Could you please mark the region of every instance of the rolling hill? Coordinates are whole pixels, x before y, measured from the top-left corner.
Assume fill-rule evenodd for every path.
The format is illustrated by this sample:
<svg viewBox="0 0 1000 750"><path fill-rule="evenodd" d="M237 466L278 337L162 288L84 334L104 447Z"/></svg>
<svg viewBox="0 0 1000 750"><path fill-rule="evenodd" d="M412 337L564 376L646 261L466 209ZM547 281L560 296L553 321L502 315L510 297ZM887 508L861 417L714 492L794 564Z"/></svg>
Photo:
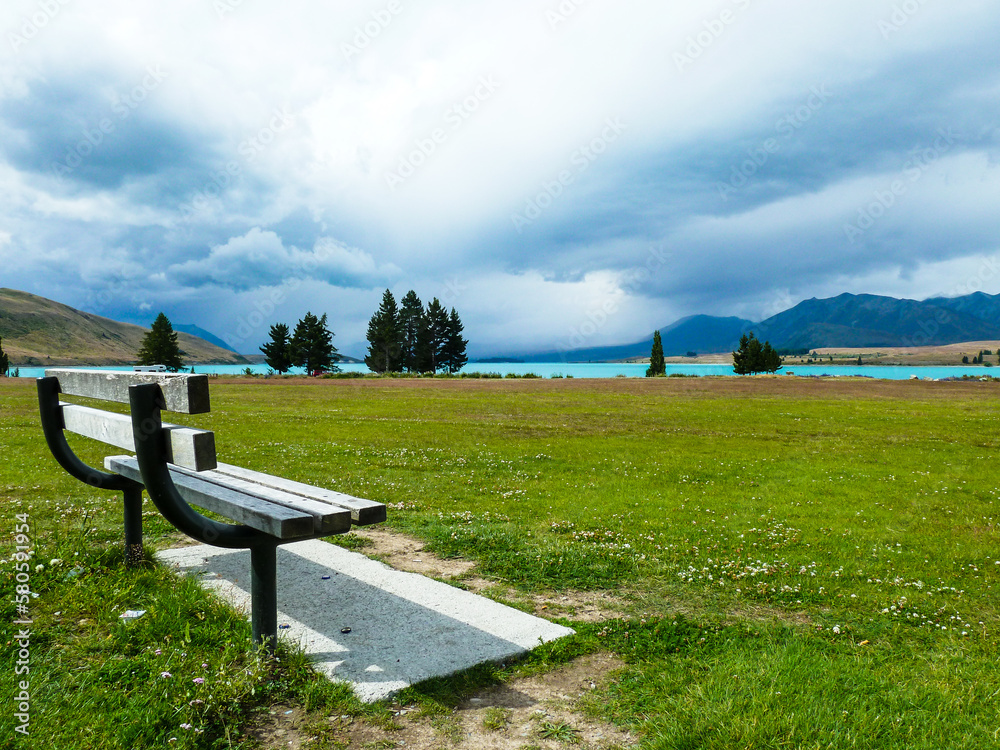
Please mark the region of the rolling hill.
<svg viewBox="0 0 1000 750"><path fill-rule="evenodd" d="M3 348L8 354L12 365L125 365L133 363L148 329L82 312L66 305L29 293L0 287L0 333ZM193 364L217 363L230 364L246 364L245 357L189 334L178 331L178 341L184 354L184 361Z"/></svg>

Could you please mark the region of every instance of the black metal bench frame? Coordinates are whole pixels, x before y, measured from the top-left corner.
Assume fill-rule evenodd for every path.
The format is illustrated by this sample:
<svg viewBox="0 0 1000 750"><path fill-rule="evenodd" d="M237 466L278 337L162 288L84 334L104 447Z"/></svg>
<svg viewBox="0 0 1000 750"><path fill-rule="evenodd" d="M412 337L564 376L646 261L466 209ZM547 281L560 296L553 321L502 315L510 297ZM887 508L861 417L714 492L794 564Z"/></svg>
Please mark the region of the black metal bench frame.
<svg viewBox="0 0 1000 750"><path fill-rule="evenodd" d="M42 429L55 460L71 475L94 488L123 492L126 565L135 567L143 558L141 509L143 488L163 517L185 534L203 543L224 548L251 550L251 621L254 640L273 649L277 639L276 551L279 544L344 533L354 525L366 525L385 521L385 505L350 497L254 472L245 472L261 483L274 480L276 485L262 485L266 493L284 495L290 484L311 504L332 502L331 511L320 520L288 525L288 531L279 531L280 536L241 523L229 524L209 519L191 507L176 484L198 483L202 497L224 493L229 502L242 495L267 525L267 501L249 492L245 481L210 470L211 482L202 482L197 472L184 470L172 464L173 453L169 432L176 427L162 423L161 412L168 408L163 385L178 382L167 378L205 379L193 392L204 395L170 409L190 413L209 412L206 375L167 376L144 373L114 373L114 378L126 385L136 469L128 457L108 457L104 464L122 471L110 473L88 466L72 451L65 437L66 421L60 399L60 375L70 376L81 371L49 370L37 382ZM188 465L192 468L214 469L214 437L208 432L209 458ZM94 420L108 419L120 421L126 417L75 406ZM120 386L114 395L96 395L81 387L71 393L125 402ZM93 433L88 436L120 445Z"/></svg>

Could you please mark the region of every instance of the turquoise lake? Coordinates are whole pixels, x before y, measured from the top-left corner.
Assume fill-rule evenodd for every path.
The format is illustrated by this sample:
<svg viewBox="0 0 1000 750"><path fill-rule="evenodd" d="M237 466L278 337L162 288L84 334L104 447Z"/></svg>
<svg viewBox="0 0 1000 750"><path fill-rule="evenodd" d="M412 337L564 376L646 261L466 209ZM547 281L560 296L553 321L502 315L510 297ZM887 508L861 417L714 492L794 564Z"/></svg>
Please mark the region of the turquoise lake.
<svg viewBox="0 0 1000 750"><path fill-rule="evenodd" d="M993 375L993 368L982 366L885 366L808 365L787 367L777 374L786 376L837 377L863 377L898 380L910 379L914 376L934 380L965 376L981 377ZM532 373L544 378L563 376L584 378L644 377L647 366L640 364L592 363L469 363L462 372L497 373L501 375ZM734 376L731 364L667 364L666 369L667 374L698 376ZM197 373L228 375L239 375L247 371L247 366L233 365L194 366ZM19 376L33 378L42 376L45 368L35 367L21 367ZM369 372L364 364L342 364L341 370L347 372ZM270 368L262 364L248 366L253 374L266 374ZM130 370L122 367L86 368L84 369L105 370ZM1000 378L1000 368L995 375ZM300 374L302 370L292 370Z"/></svg>

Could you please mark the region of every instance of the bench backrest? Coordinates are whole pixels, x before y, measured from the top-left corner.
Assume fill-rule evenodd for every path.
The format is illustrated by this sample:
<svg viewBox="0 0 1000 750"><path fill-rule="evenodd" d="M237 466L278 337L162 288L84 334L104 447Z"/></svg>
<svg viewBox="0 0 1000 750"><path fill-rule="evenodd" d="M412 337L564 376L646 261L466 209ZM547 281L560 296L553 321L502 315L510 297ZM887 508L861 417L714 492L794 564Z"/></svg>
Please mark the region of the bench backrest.
<svg viewBox="0 0 1000 750"><path fill-rule="evenodd" d="M129 403L129 385L155 382L159 384L165 400L165 410L191 414L206 413L210 411L207 375L170 374L141 372L101 371L53 368L45 371L46 376L58 378L61 393L65 394L121 403ZM130 451L136 450L132 421L129 415L114 413L80 405L59 402L65 430ZM217 467L214 433L165 423L163 428L171 463L196 471L212 470Z"/></svg>

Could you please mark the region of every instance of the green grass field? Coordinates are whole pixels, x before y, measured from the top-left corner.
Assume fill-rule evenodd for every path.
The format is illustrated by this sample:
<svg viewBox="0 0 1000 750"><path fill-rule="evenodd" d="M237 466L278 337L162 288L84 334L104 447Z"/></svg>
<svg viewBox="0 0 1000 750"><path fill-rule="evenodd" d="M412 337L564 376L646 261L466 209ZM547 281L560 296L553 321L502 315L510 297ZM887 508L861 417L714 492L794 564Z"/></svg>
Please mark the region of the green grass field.
<svg viewBox="0 0 1000 750"><path fill-rule="evenodd" d="M1000 744L997 584L1000 580L995 474L999 433L996 384L756 379L483 381L359 380L212 383L213 413L183 421L216 430L220 459L390 503L389 525L424 539L437 554L477 560L477 573L516 591L614 591L629 616L596 624L566 620L580 635L509 668L490 667L411 690L408 699L447 707L471 687L604 648L621 656L627 665L591 702L591 709L636 732L648 748L982 748ZM333 709L375 722L391 722L386 706L362 707L341 689L312 676L298 655L283 651L274 665L249 650L249 627L197 589L153 566L134 574L122 569L119 500L70 480L47 453L37 422L33 383L0 382L0 527L4 532L3 593L4 695L17 693L14 535L22 521L35 552L31 565L30 740L16 734L11 702L0 716L0 735L34 748L250 747L244 733L252 710L283 700L324 715ZM147 540L167 544L169 529L146 504ZM148 609L147 616L126 626L117 617L125 607ZM81 454L98 464L102 448L77 441Z"/></svg>

